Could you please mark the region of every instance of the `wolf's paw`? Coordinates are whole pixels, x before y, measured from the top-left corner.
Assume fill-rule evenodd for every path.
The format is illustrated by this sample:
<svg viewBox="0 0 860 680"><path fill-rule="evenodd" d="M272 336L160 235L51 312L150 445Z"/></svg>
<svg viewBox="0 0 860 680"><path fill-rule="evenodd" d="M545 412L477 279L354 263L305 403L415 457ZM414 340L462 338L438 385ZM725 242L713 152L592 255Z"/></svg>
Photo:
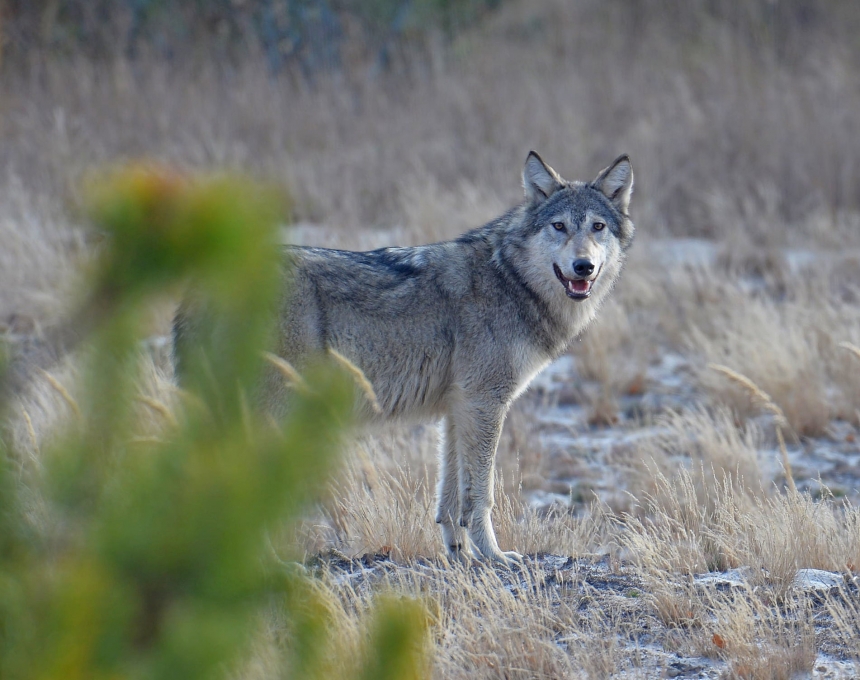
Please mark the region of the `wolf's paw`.
<svg viewBox="0 0 860 680"><path fill-rule="evenodd" d="M524 557L519 553L515 551L504 551L503 554L507 560L515 562L518 564L522 564L524 561Z"/></svg>
<svg viewBox="0 0 860 680"><path fill-rule="evenodd" d="M524 561L524 559L522 555L515 551L506 551L501 554L504 559L502 563L506 566L510 568L514 567L518 567L522 565Z"/></svg>
<svg viewBox="0 0 860 680"><path fill-rule="evenodd" d="M473 555L471 547L466 540L462 543L454 543L446 545L446 555L450 563L470 564L473 558Z"/></svg>
<svg viewBox="0 0 860 680"><path fill-rule="evenodd" d="M508 551L504 552L500 551L496 551L488 555L486 553L483 557L490 563L506 567L511 569L516 568L523 564L523 556L515 551Z"/></svg>

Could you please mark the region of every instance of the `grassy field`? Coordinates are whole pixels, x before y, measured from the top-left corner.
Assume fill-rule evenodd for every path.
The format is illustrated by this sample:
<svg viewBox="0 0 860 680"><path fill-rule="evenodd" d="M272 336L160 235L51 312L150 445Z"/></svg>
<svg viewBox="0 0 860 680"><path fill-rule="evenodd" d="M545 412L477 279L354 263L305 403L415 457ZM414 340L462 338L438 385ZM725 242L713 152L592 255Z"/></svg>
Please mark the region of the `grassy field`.
<svg viewBox="0 0 860 680"><path fill-rule="evenodd" d="M446 566L432 514L436 431L429 425L357 433L326 496L301 525L272 531L273 548L285 559L304 561L329 606L332 637L347 659L367 633L367 604L382 590L417 594L431 611L434 678L722 677L752 678L855 677L860 673L860 443L860 50L855 39L860 13L851 3L796 2L668 6L657 1L510 2L452 41L405 53L381 74L361 59L310 84L284 72L275 78L258 59L213 61L199 55L170 63L154 57L100 61L35 53L0 69L0 331L32 369L23 376L7 427L25 488L53 435L74 418L79 385L78 357L55 342L64 311L71 308L100 235L86 229L75 208L82 179L96 167L146 156L188 170L234 169L275 184L294 207L287 240L349 248L417 244L448 238L488 220L520 199L520 166L533 148L566 177L588 179L620 152L630 153L637 178L631 212L638 231L629 266L598 320L517 404L508 419L499 452L496 522L501 547L530 554L523 573ZM135 437L157 437L174 401L167 337L174 300L153 308ZM281 674L291 646L289 632L274 605L262 618L254 647L231 678L269 678ZM33 530L54 534L64 526L32 498ZM807 587L797 570L819 569L841 578L836 587Z"/></svg>

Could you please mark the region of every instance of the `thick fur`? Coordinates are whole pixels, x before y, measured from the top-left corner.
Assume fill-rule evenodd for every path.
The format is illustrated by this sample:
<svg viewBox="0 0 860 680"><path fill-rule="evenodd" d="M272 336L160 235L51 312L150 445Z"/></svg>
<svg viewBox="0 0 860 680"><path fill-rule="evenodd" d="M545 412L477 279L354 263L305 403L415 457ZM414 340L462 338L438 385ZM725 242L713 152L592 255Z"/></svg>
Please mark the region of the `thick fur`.
<svg viewBox="0 0 860 680"><path fill-rule="evenodd" d="M561 354L594 317L620 273L634 230L627 213L634 179L628 157L620 157L591 183L567 183L532 151L523 172L526 201L499 218L452 241L411 248L386 248L365 253L289 246L285 256L285 294L280 311L277 353L298 367L331 347L361 368L374 387L382 410L381 417L367 408L366 417L442 419L437 514L445 546L452 557L463 559L470 553L507 564L520 555L500 551L491 522L495 452L505 415L513 400L546 365ZM284 411L290 389L274 370L266 379L263 407L272 412ZM565 281L581 279L572 266L585 258L595 266L588 298L572 299ZM186 323L179 317L175 328L179 344Z"/></svg>

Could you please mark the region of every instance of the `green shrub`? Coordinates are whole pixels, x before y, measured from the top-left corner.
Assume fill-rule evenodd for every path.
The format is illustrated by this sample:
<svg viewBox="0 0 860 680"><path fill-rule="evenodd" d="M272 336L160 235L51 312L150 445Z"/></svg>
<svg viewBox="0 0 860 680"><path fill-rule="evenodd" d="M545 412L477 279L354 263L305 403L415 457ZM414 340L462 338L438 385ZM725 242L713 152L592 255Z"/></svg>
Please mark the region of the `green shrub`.
<svg viewBox="0 0 860 680"><path fill-rule="evenodd" d="M96 181L89 187L88 215L109 236L93 275L92 289L76 318L89 333L80 424L43 453L44 470L34 490L63 522L62 540L48 539L27 517L20 498L21 481L6 447L0 456L0 678L173 678L184 680L222 676L243 657L264 605L282 606L291 625L290 655L295 677L315 677L320 660L314 654L326 632L316 616L315 591L302 569L289 569L267 550L266 529L297 517L323 483L349 420L353 390L350 378L323 364L305 375L309 389L298 395L287 419L275 424L248 408L269 332L269 312L277 294L278 266L273 247L279 212L273 195L237 179L188 180L161 170L136 166ZM208 361L191 364L187 393L174 426L168 426L156 442L130 445L141 314L151 300L192 283L230 331L202 343ZM419 677L425 624L417 602L391 600L379 610L375 637L363 665L356 661L356 677Z"/></svg>

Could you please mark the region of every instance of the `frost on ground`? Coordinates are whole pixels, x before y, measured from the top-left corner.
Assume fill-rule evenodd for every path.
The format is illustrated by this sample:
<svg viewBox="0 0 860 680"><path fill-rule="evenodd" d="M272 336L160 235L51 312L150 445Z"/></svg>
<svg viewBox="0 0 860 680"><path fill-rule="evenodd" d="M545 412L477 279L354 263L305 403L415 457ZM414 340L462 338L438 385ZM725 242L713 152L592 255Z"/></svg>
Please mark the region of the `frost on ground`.
<svg viewBox="0 0 860 680"><path fill-rule="evenodd" d="M675 279L657 288L642 267L656 246L641 241L612 301L569 353L550 366L515 404L507 420L498 455L495 520L501 546L528 554L524 569L512 572L477 563L464 567L445 564L432 510L436 471L434 426L424 425L361 433L351 444L325 498L300 527L272 534L273 548L287 560L304 562L330 606L334 633L349 641L361 636L370 600L387 591L421 597L433 619L434 674L439 678L720 677L737 678L860 677L860 598L856 582L860 557L860 473L855 389L860 388L860 362L838 344L860 342L857 306L832 296L812 307L804 300L775 294L772 277L791 278L793 263L775 258L765 282L755 270L741 268L728 283L714 247L698 244L688 264L689 241L661 242L659 249L677 259ZM11 431L24 468L37 469L40 452L73 403L78 387L74 356L39 373L20 399ZM711 376L710 361L742 372L786 412L786 471L772 414ZM139 387L146 400L172 404L168 340L156 335L143 348L153 360ZM263 660L282 656L290 638L275 615L265 622L250 665L236 677L266 677ZM786 336L801 307L812 346L796 345ZM141 407L140 437L159 432L159 414ZM784 353L810 382L782 381ZM357 248L384 245L390 233L356 234ZM769 351L744 364L761 338ZM307 241L325 241L326 230L307 230ZM8 338L26 347L27 332ZM847 258L841 253L815 257Z"/></svg>
<svg viewBox="0 0 860 680"><path fill-rule="evenodd" d="M512 572L478 564L450 567L436 557L441 552L432 518L435 436L432 427L419 427L394 435L368 435L350 455L350 468L332 490L336 497L312 523L306 547L313 569L341 602L390 588L427 597L441 606L436 661L439 677L466 677L465 667L481 677L622 677L853 678L859 675L860 604L856 577L860 556L860 451L856 445L857 421L844 406L837 377L826 363L815 364L826 376L818 407L829 420L817 431L798 411L786 429L786 470L772 414L711 382L706 362L717 359L732 367L737 355L697 344L695 335L684 329L677 336L665 301L639 300L636 288L643 275L635 258L616 300L573 349L547 369L513 407L499 450L497 522L502 546L530 553L523 570ZM717 298L683 310L684 322L718 333L704 324L755 305L797 305L797 301L774 301L773 290L748 271L741 271ZM659 243L689 277L660 291L681 308L699 297L698 278L708 286L723 274L714 246L696 245L694 262L687 262L688 241ZM787 412L796 396L790 383L778 392L780 365L765 358L746 369ZM833 362L842 361L836 342L853 331L857 310L850 310L841 320L817 327L815 334L833 334ZM761 329L778 355L781 319ZM810 350L792 358L799 364L821 359ZM641 257L647 259L655 244L644 243ZM786 277L795 265L785 257ZM838 367L860 373L850 362Z"/></svg>
<svg viewBox="0 0 860 680"><path fill-rule="evenodd" d="M332 639L349 646L367 632L367 601L385 589L421 595L432 620L435 677L450 679L658 677L860 677L860 601L854 580L860 568L860 358L845 347L860 347L860 163L857 3L839 3L811 13L807 2L679 3L668 12L657 2L508 0L486 24L426 53L393 62L391 72L364 79L361 62L341 76L307 87L300 73L274 75L250 55L226 64L224 52L192 62L157 57L92 63L80 55L35 55L19 71L4 52L0 200L0 333L30 370L20 374L24 388L10 412L10 438L25 486L80 393L76 358L48 342L61 315L75 306L81 268L101 238L78 229L70 206L87 171L125 159L147 157L206 171L234 168L283 185L298 223L284 231L290 242L353 249L416 244L453 237L497 215L520 197L519 172L529 147L574 177L610 152L630 152L638 179L632 214L639 230L625 273L594 325L517 401L509 414L498 453L496 525L502 547L531 555L521 573L479 565L447 568L433 517L435 430L425 425L356 436L324 497L301 526L272 531L272 546L285 560L307 564L328 602ZM159 435L175 398L168 361L171 303L153 313L137 421L140 439ZM249 680L285 676L290 636L275 612L265 621L248 662L232 676ZM62 538L66 525L33 506L40 532ZM723 366L756 386L757 395L709 366Z"/></svg>
<svg viewBox="0 0 860 680"><path fill-rule="evenodd" d="M752 586L747 569L691 575L684 579L669 576L670 586L705 604L680 622L661 617L654 605L655 595L634 568L605 556L574 557L542 553L527 556L523 568L512 571L476 563L468 567L452 566L443 560L421 559L397 565L385 553L350 559L331 551L314 560L309 568L336 596L346 599L360 598L377 589L402 589L445 601L453 589L482 590L491 582L504 609L520 614L523 628L527 628L535 608L541 608L544 632L560 657L569 659L571 673L585 670L590 677L675 678L776 677L853 678L860 668L845 657L841 630L834 620L832 608L859 600L857 578L818 570L800 570L789 592L781 601L771 600ZM744 632L725 616L727 609L752 610L759 619L779 617L785 629L780 639L738 639ZM440 666L447 667L445 658L463 651L445 648L465 645L452 634L437 651ZM513 621L486 619L482 624L504 637ZM500 677L532 677L513 666L499 667ZM482 621L485 592L475 596L473 616ZM745 646L756 649L752 662L739 660L737 651ZM506 662L504 651L484 649L502 665ZM477 651L469 659L475 663Z"/></svg>

